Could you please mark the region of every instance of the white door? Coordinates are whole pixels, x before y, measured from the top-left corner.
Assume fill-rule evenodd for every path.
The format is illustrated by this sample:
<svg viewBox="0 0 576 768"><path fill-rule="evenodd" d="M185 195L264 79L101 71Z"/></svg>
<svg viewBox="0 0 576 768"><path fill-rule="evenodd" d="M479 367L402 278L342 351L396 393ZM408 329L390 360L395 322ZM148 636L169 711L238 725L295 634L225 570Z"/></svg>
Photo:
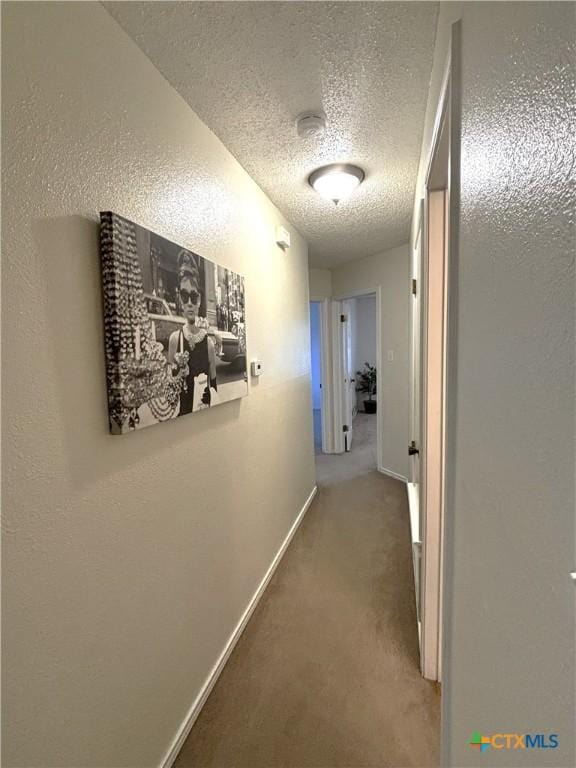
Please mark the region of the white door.
<svg viewBox="0 0 576 768"><path fill-rule="evenodd" d="M424 214L423 200L420 207L419 224L411 259L410 308L410 440L407 448L409 455L410 481L408 485L409 510L410 515L416 608L420 640L421 618L421 566L422 544L421 534L422 528L422 512L420 479L421 465L420 454L422 429L421 425L422 413L422 342L422 271Z"/></svg>
<svg viewBox="0 0 576 768"><path fill-rule="evenodd" d="M422 334L421 321L421 298L422 284L421 280L422 268L422 227L420 225L412 255L411 280L411 323L410 346L410 443L408 447L410 459L410 480L419 491L420 477L421 409L421 359L422 351L421 338Z"/></svg>
<svg viewBox="0 0 576 768"><path fill-rule="evenodd" d="M423 550L422 555L422 670L425 677L434 680L441 680L442 551L444 502L446 350L447 302L447 205L448 197L445 189L427 192L425 288L426 326L424 368L425 396L423 426L425 435L422 472L423 491L421 509Z"/></svg>
<svg viewBox="0 0 576 768"><path fill-rule="evenodd" d="M343 368L344 377L343 386L344 404L344 442L346 451L350 451L352 446L353 432L353 420L356 413L356 401L354 361L354 343L353 339L355 308L354 300L343 300L342 305L342 311L340 320Z"/></svg>

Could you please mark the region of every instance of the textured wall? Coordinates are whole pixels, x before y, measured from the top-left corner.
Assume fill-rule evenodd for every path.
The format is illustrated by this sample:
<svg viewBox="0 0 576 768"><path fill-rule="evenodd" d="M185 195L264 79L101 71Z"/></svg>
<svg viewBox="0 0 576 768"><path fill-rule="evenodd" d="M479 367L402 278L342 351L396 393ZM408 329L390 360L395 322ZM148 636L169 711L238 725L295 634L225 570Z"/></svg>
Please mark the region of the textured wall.
<svg viewBox="0 0 576 768"><path fill-rule="evenodd" d="M407 448L409 441L408 435L409 375L409 286L410 252L408 244L367 258L355 260L332 270L333 296L345 295L347 291L372 289L381 286L381 322L382 370L379 376L378 406L383 420L382 441L382 452L383 468L405 477L409 476ZM394 359L390 362L387 355L389 350L393 351Z"/></svg>
<svg viewBox="0 0 576 768"><path fill-rule="evenodd" d="M314 484L311 417L307 255L305 243L100 4L91 3L3 3L3 305L4 697L6 733L3 741L5 766L156 766ZM265 373L246 399L123 437L108 436L99 273L97 213L110 208L245 275L249 354L263 359ZM293 246L286 255L274 245L274 224L291 228Z"/></svg>
<svg viewBox="0 0 576 768"><path fill-rule="evenodd" d="M447 642L444 685L444 764L452 766L573 766L575 709L575 599L569 573L576 567L574 528L574 318L574 186L568 187L573 169L574 108L574 5L566 3L462 3L462 141L460 243L456 264L453 364L456 384L451 393L450 412L454 419L451 434L449 475L454 503L447 509ZM468 746L473 729L486 733L559 733L559 749L510 751L480 754ZM439 32L437 58L444 60L449 28ZM448 25L453 8L440 17Z"/></svg>

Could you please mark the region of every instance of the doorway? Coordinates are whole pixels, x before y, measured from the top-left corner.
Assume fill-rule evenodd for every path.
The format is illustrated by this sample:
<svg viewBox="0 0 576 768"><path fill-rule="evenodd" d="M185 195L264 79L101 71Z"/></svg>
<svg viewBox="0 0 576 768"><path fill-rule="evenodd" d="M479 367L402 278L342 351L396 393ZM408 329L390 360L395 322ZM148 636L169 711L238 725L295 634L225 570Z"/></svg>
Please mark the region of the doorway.
<svg viewBox="0 0 576 768"><path fill-rule="evenodd" d="M373 468L377 470L377 378L378 374L377 354L376 297L374 293L342 300L343 318L341 322L344 368L344 418L345 422L344 441L344 452L367 451Z"/></svg>
<svg viewBox="0 0 576 768"><path fill-rule="evenodd" d="M332 330L333 358L332 379L334 391L334 432L336 439L336 453L351 454L359 459L361 455L363 465L376 470L380 468L381 418L378 402L378 376L381 369L380 358L380 288L358 291L336 298L332 303Z"/></svg>
<svg viewBox="0 0 576 768"><path fill-rule="evenodd" d="M314 446L314 451L317 455L322 452L322 357L321 302L310 302L310 329L311 363L312 399Z"/></svg>

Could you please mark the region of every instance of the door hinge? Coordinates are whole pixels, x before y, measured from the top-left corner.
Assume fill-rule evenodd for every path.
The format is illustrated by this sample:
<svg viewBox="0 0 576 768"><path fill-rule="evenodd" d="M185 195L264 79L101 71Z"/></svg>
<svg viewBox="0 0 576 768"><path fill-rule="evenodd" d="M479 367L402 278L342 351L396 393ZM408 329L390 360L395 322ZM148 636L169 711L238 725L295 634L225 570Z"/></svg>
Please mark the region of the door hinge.
<svg viewBox="0 0 576 768"><path fill-rule="evenodd" d="M343 425L343 432L345 433L349 432L349 426L347 425Z"/></svg>
<svg viewBox="0 0 576 768"><path fill-rule="evenodd" d="M419 449L417 448L416 441L412 440L408 448L408 453L410 456L419 454Z"/></svg>
<svg viewBox="0 0 576 768"><path fill-rule="evenodd" d="M415 296L417 293L417 281L416 279L412 279L412 294Z"/></svg>

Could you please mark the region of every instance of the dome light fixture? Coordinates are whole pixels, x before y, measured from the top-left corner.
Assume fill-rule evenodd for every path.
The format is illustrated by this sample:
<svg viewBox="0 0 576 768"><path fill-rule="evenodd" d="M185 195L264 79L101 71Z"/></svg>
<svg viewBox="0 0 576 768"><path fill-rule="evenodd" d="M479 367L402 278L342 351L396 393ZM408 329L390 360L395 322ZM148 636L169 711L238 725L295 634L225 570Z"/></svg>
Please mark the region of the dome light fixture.
<svg viewBox="0 0 576 768"><path fill-rule="evenodd" d="M356 165L338 163L322 167L316 170L309 176L308 181L311 186L324 198L333 201L336 205L341 200L347 197L361 184L365 177L365 172Z"/></svg>

